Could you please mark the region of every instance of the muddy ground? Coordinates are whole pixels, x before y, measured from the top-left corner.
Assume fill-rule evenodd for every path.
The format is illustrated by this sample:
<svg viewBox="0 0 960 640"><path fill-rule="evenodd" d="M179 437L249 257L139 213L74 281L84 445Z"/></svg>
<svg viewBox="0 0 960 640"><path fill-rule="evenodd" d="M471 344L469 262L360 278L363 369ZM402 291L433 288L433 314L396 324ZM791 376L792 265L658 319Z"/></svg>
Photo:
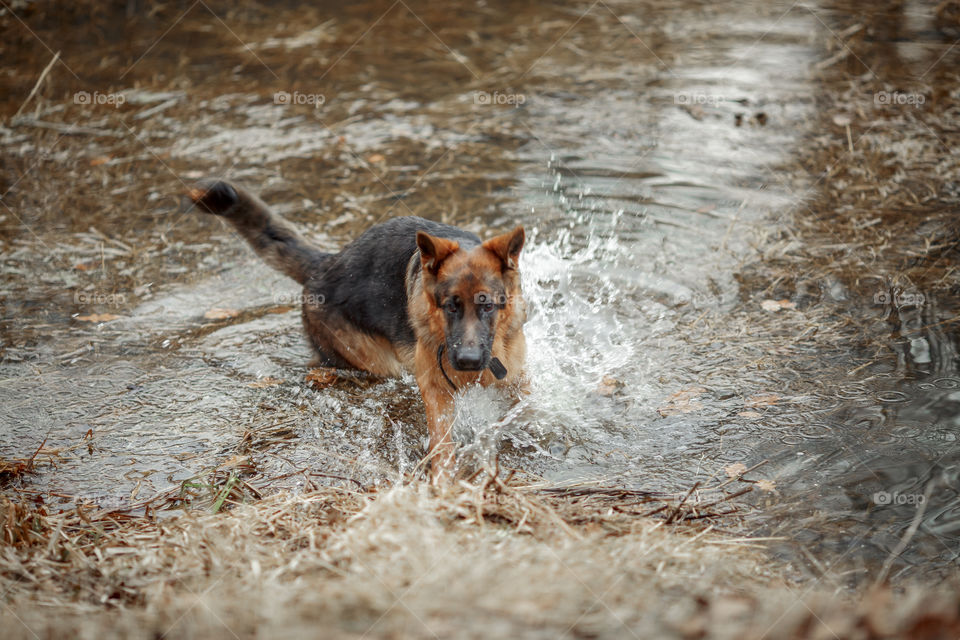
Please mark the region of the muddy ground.
<svg viewBox="0 0 960 640"><path fill-rule="evenodd" d="M328 636L955 637L960 633L956 575L960 546L960 399L956 331L960 6L953 2L685 3L648 2L419 4L400 1L349 4L80 3L67 7L28 2L0 4L0 162L0 367L1 615L9 636L167 637ZM265 267L223 224L182 207L181 193L204 175L244 182L323 247L334 249L379 219L412 214L458 224L486 236L524 223L530 239L523 256L532 394L513 411L489 393L467 392L457 419L464 483L434 491L422 479L425 425L414 382L311 372L299 326L297 286Z"/></svg>

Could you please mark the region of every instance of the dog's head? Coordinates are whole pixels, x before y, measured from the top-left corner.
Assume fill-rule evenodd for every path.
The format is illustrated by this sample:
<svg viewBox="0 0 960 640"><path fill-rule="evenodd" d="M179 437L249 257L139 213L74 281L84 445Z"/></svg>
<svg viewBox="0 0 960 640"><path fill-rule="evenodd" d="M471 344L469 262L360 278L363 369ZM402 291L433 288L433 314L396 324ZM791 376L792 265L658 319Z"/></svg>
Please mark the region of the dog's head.
<svg viewBox="0 0 960 640"><path fill-rule="evenodd" d="M518 259L525 240L524 228L518 227L511 232L492 238L473 248L463 249L456 240L432 236L422 231L417 233L417 244L420 250L424 289L429 302L433 308L432 316L443 326L445 343L450 362L455 369L462 371L481 371L491 365L491 352L498 327L502 325L505 316L515 312L520 290Z"/></svg>

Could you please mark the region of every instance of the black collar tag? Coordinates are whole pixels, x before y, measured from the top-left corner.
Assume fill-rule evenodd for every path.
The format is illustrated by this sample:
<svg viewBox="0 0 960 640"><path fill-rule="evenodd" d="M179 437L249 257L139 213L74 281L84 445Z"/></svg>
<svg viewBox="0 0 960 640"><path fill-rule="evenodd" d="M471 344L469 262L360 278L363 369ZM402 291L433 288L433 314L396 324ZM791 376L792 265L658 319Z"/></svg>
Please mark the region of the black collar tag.
<svg viewBox="0 0 960 640"><path fill-rule="evenodd" d="M506 368L498 358L492 357L488 368L497 380L503 380L506 376L508 372Z"/></svg>

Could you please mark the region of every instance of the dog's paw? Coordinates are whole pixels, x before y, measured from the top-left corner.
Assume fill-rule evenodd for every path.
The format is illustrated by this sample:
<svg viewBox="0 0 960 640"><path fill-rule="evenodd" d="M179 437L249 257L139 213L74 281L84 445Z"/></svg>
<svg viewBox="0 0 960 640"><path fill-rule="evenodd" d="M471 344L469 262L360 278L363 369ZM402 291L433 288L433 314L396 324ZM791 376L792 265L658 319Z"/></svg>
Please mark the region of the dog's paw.
<svg viewBox="0 0 960 640"><path fill-rule="evenodd" d="M211 179L201 181L187 192L187 196L193 204L203 211L220 215L224 214L239 202L240 197L236 188L226 181Z"/></svg>

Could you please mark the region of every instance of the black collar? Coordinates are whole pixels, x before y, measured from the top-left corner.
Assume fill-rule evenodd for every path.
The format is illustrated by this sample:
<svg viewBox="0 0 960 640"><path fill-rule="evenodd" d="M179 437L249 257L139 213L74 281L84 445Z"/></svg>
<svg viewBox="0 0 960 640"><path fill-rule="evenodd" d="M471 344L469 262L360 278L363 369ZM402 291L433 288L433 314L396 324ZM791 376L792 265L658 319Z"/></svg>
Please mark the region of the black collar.
<svg viewBox="0 0 960 640"><path fill-rule="evenodd" d="M457 387L445 371L443 363L444 344L441 343L437 351L437 362L440 369L445 379L453 391L455 392L457 391Z"/></svg>

